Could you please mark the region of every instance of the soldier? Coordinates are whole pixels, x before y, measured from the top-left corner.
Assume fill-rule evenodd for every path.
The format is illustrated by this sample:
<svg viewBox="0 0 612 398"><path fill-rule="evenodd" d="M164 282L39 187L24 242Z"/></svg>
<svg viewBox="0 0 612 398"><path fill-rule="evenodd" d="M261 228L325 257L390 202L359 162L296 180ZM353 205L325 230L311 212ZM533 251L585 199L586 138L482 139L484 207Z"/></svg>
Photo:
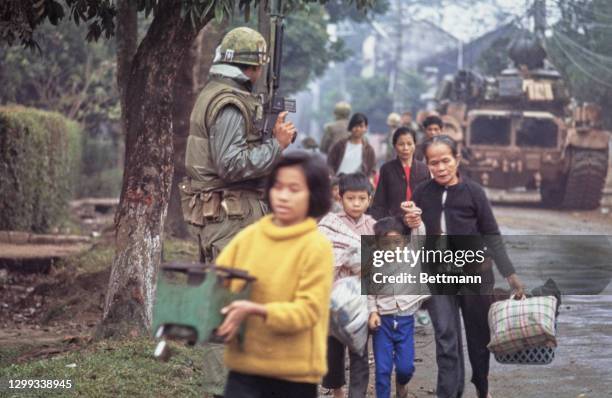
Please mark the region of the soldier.
<svg viewBox="0 0 612 398"><path fill-rule="evenodd" d="M407 127L416 132L416 131L420 130L418 125L413 119L412 112L410 111L406 111L401 114L401 116L400 125L403 127Z"/></svg>
<svg viewBox="0 0 612 398"><path fill-rule="evenodd" d="M286 112L280 114L273 129L273 137L266 139L262 136L263 106L259 98L251 92L254 84L261 77L264 66L268 61L266 42L262 35L250 28L240 27L229 31L222 40L209 75L209 80L197 98L190 119L190 131L187 144L185 162L187 177L180 185L183 212L187 222L192 225L200 246L200 260L212 264L219 253L239 231L263 216L268 210L263 198L263 182L281 156L282 152L291 142L297 131L291 122L285 122ZM222 364L223 346L208 346L204 388L207 393L222 394L226 372Z"/></svg>
<svg viewBox="0 0 612 398"><path fill-rule="evenodd" d="M303 139L301 144L303 149L310 152L315 154L319 154L319 147L315 139L309 136Z"/></svg>
<svg viewBox="0 0 612 398"><path fill-rule="evenodd" d="M328 154L329 149L338 141L349 136L348 127L348 120L352 110L349 103L343 101L337 103L334 109L335 121L327 124L324 127L324 133L321 142L320 148L321 152Z"/></svg>
<svg viewBox="0 0 612 398"><path fill-rule="evenodd" d="M261 76L267 57L265 39L255 30L240 26L226 34L221 43L216 61L211 68L209 80L197 99L190 118L190 132L187 143L185 163L188 180L181 184L187 221L196 227L200 245L202 261L212 262L220 251L238 231L264 215L267 209L263 201L262 186L265 178L290 142L296 130L292 122L285 122L286 112L280 114L273 130L274 137L264 141L260 130L263 114L263 106L259 98L251 92L253 85Z"/></svg>
<svg viewBox="0 0 612 398"><path fill-rule="evenodd" d="M386 122L387 126L389 127L389 131L385 138L385 161L391 160L395 158L395 150L393 146L392 139L393 135L395 131L401 124L401 117L397 112L393 112L388 115Z"/></svg>

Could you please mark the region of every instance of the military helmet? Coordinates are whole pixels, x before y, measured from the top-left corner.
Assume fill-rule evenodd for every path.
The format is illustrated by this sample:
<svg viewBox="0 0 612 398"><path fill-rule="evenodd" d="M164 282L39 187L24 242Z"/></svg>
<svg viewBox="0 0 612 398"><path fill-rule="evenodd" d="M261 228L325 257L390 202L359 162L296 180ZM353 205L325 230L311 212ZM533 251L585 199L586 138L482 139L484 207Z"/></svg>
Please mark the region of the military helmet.
<svg viewBox="0 0 612 398"><path fill-rule="evenodd" d="M219 48L219 52L220 58L218 62L259 66L267 63L269 59L267 52L267 45L263 36L255 30L247 27L238 27L228 32L223 38Z"/></svg>
<svg viewBox="0 0 612 398"><path fill-rule="evenodd" d="M399 127L399 126L401 122L401 116L397 113L393 112L388 115L387 120L386 122L389 127L395 128Z"/></svg>
<svg viewBox="0 0 612 398"><path fill-rule="evenodd" d="M351 105L348 102L342 101L337 103L336 104L334 108L334 115L338 118L348 118L351 113L352 107L351 109Z"/></svg>
<svg viewBox="0 0 612 398"><path fill-rule="evenodd" d="M313 150L318 148L318 145L315 139L309 136L302 140L302 144L303 148L307 149L311 149Z"/></svg>

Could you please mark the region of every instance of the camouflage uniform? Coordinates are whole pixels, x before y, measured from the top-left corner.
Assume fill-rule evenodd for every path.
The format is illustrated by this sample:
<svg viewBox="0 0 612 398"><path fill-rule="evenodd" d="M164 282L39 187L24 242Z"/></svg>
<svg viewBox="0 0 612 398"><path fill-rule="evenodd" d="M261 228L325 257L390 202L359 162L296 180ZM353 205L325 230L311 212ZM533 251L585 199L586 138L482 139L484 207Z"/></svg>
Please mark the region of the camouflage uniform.
<svg viewBox="0 0 612 398"><path fill-rule="evenodd" d="M346 102L340 102L335 105L334 113L336 121L329 123L324 126L324 134L321 140L320 151L327 154L333 145L342 139L349 137L348 126L348 121L351 111L351 106Z"/></svg>
<svg viewBox="0 0 612 398"><path fill-rule="evenodd" d="M267 62L265 40L259 33L249 28L241 27L231 31L224 37L210 72L209 80L197 98L190 119L190 130L186 149L185 164L187 177L180 185L184 218L192 227L199 240L201 262L213 263L219 253L239 231L263 216L268 210L263 200L263 186L266 177L281 156L282 149L276 139L264 140L261 133L261 125L263 118L263 106L260 99L251 92L252 83L237 65L261 65ZM222 394L226 377L226 371L222 364L223 346L209 345L207 355L204 386L207 393Z"/></svg>
<svg viewBox="0 0 612 398"><path fill-rule="evenodd" d="M211 67L209 80L197 99L190 120L190 131L187 143L185 162L187 178L180 186L183 196L183 209L187 222L195 226L200 243L202 260L212 262L221 250L239 230L261 217L267 210L263 200L263 184L267 175L281 155L282 149L275 139L264 140L260 129L263 118L263 106L259 98L251 93L251 82L235 64L260 65L265 62L266 43L262 36L254 30L247 28L237 28L228 33L222 41L220 49L220 60Z"/></svg>

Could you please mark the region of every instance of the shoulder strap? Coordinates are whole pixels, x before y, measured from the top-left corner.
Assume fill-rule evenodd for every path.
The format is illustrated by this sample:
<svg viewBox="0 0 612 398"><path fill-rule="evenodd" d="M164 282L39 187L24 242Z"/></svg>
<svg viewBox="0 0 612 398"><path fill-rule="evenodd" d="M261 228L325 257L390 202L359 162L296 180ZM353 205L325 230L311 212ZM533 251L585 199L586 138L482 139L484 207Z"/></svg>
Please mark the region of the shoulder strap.
<svg viewBox="0 0 612 398"><path fill-rule="evenodd" d="M205 121L206 130L209 130L218 114L225 106L232 105L239 109L245 120L245 126L248 133L252 128L252 119L248 108L244 101L240 97L240 93L231 89L223 89L214 96L210 103L206 112Z"/></svg>

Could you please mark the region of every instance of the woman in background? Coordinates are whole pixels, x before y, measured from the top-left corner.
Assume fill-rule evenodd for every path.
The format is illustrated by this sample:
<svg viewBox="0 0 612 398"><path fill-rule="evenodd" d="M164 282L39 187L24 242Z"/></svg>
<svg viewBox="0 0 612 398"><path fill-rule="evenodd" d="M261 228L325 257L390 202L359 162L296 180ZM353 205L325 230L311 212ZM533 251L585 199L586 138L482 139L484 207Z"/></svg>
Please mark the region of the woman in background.
<svg viewBox="0 0 612 398"><path fill-rule="evenodd" d="M417 186L422 182L429 180L430 176L426 166L423 162L419 161L414 158L416 138L416 133L408 127L401 127L394 131L392 139L393 146L397 154L396 158L387 162L381 167L377 186L370 212L373 217L378 220L390 216L402 216L403 212L400 206L403 201L412 201L412 194Z"/></svg>

